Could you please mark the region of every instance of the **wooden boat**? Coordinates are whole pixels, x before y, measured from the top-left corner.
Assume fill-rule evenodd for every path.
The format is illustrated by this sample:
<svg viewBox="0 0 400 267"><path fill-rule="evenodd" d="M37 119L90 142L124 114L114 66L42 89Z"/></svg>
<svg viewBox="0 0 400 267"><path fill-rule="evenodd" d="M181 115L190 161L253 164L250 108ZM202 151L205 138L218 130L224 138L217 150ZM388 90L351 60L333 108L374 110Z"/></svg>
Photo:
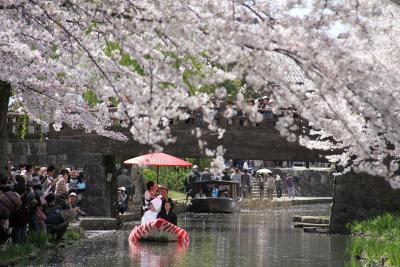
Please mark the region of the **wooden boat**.
<svg viewBox="0 0 400 267"><path fill-rule="evenodd" d="M148 241L165 242L172 242L176 241L185 244L189 244L189 236L186 231L182 228L170 223L163 219L159 218L155 220L135 227L131 232L129 237L129 241L134 243L140 240Z"/></svg>
<svg viewBox="0 0 400 267"><path fill-rule="evenodd" d="M240 184L238 182L228 181L219 181L212 180L208 181L196 182L194 184L195 197L191 199L191 206L189 207L189 211L198 212L225 213L231 213L235 212L240 211L240 205L241 199L238 195L240 188L239 189ZM213 197L212 194L212 189L214 188L218 189L218 194ZM201 190L204 194L204 196L201 196Z"/></svg>

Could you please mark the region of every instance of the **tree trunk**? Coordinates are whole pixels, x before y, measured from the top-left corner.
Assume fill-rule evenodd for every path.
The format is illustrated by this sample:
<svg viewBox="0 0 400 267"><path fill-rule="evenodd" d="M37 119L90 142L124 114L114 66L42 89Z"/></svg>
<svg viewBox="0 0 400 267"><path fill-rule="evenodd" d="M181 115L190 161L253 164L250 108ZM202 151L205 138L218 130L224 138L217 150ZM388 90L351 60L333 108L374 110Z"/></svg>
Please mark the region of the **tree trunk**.
<svg viewBox="0 0 400 267"><path fill-rule="evenodd" d="M8 145L8 126L7 119L8 105L11 94L11 86L8 82L0 81L0 172L2 172L6 174L5 169L6 165L7 167L8 155L7 151Z"/></svg>

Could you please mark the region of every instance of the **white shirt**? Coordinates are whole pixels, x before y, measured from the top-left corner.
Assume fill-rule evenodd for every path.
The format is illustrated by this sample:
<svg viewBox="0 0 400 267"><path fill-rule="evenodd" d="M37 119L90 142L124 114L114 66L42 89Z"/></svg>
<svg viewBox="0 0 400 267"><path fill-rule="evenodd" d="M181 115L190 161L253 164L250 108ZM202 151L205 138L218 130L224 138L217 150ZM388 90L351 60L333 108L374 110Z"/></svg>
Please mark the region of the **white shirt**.
<svg viewBox="0 0 400 267"><path fill-rule="evenodd" d="M238 182L241 183L241 175L240 173L236 173L236 172L232 174L231 177L232 181Z"/></svg>

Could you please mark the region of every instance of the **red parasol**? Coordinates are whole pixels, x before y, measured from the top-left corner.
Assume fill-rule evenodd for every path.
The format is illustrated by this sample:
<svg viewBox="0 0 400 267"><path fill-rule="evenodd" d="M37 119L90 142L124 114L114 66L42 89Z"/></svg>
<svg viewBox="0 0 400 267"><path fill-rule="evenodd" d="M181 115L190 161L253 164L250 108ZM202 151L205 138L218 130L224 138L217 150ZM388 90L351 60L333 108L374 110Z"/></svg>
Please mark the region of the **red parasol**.
<svg viewBox="0 0 400 267"><path fill-rule="evenodd" d="M186 161L181 159L164 153L156 152L157 153L152 153L140 156L124 161L124 164L132 164L142 166L156 166L157 168L157 185L158 183L159 167L162 166L172 166L187 167L192 166L192 163Z"/></svg>

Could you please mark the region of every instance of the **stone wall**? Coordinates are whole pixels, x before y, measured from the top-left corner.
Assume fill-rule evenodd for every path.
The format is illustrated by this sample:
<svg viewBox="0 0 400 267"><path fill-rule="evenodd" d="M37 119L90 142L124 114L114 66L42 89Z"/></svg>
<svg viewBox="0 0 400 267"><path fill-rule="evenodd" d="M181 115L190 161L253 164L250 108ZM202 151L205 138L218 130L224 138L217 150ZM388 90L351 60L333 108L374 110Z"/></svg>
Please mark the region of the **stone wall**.
<svg viewBox="0 0 400 267"><path fill-rule="evenodd" d="M334 195L330 222L329 231L332 233L347 233L348 231L346 227L347 224L355 220L361 220L376 216L386 212L400 213L400 190L393 190L383 177L375 177L364 173L360 174L351 173L335 178Z"/></svg>
<svg viewBox="0 0 400 267"><path fill-rule="evenodd" d="M70 166L78 166L82 167L82 159L81 142L77 140L47 140L43 141L35 140L28 140L24 141L11 141L8 145L8 158L16 165L23 163L30 163L34 165L40 165L47 166L45 165L63 166L61 165Z"/></svg>
<svg viewBox="0 0 400 267"><path fill-rule="evenodd" d="M270 168L273 172L274 175L278 173L283 180L288 174L300 177L299 182L295 185L301 197L331 197L333 194L334 177L332 174L332 170L328 168Z"/></svg>

